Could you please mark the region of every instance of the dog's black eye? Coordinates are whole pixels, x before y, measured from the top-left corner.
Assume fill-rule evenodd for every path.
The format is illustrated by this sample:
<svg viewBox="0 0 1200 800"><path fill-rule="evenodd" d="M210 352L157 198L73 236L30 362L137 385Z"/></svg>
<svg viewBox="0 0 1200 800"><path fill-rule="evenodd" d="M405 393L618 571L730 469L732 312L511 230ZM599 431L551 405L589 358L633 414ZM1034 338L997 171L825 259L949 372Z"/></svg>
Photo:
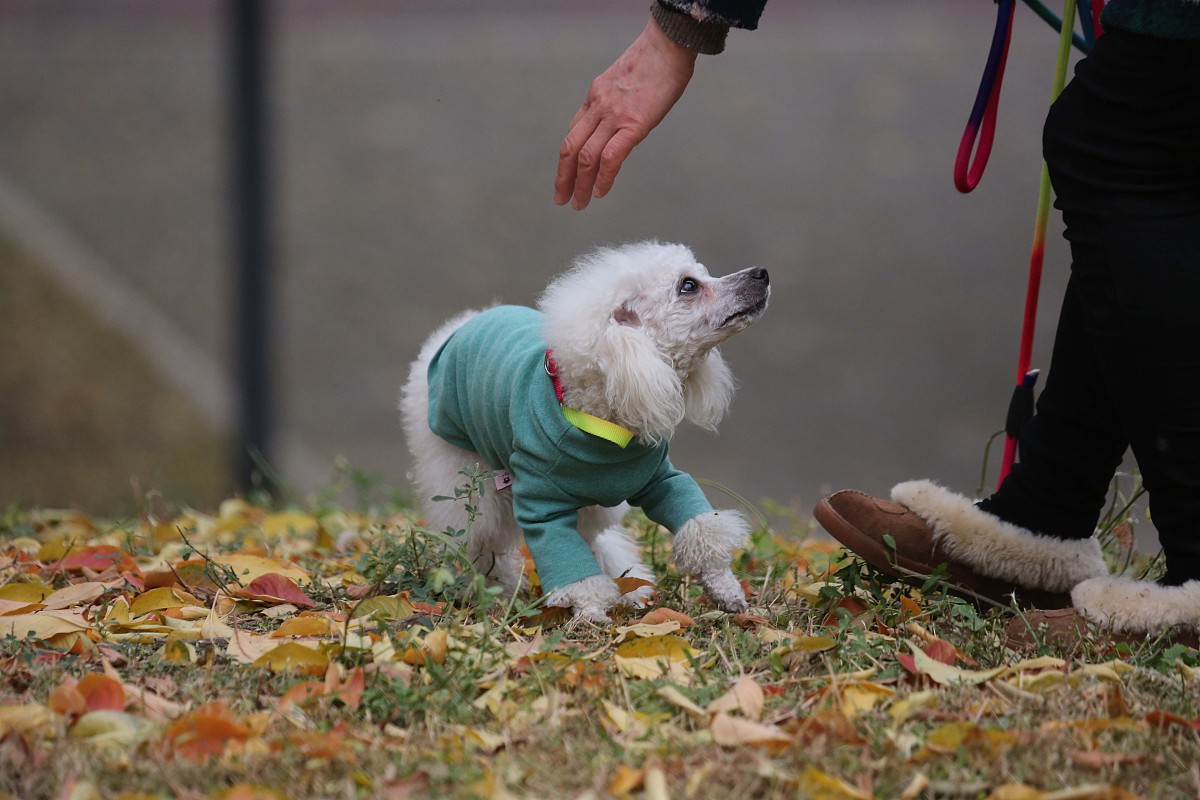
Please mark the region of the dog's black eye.
<svg viewBox="0 0 1200 800"><path fill-rule="evenodd" d="M679 285L678 292L681 294L688 294L696 292L700 286L695 279L689 278L684 278Z"/></svg>

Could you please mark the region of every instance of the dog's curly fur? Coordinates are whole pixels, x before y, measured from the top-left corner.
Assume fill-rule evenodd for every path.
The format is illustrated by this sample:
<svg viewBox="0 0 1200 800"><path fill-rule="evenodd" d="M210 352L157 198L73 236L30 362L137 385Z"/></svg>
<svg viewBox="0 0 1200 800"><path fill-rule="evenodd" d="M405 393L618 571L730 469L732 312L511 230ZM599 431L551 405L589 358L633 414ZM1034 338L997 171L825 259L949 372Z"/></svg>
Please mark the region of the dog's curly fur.
<svg viewBox="0 0 1200 800"><path fill-rule="evenodd" d="M765 269L752 269L713 279L685 246L645 242L614 248L599 249L583 257L548 286L539 300L544 338L553 351L564 391L563 404L626 427L648 446L665 442L683 420L712 430L727 411L734 392L733 376L715 346L757 319L766 307L770 287ZM470 310L446 322L425 343L412 366L400 400L409 447L413 454L415 483L423 498L448 494L462 480L460 471L481 464L479 455L446 442L430 430L427 374L430 361L451 334L479 312ZM629 506L580 508L578 531L593 552L603 573L551 591L546 604L570 607L576 616L600 622L621 598L612 578L625 575L652 581L652 571L640 560L638 549L620 523ZM676 534L673 560L680 570L698 576L713 602L722 609L740 612L747 607L743 590L729 568L732 554L747 539L748 525L737 511L715 511L692 518ZM467 549L478 568L512 591L522 583L521 532L514 519L510 493L488 492L481 498ZM466 518L461 504L425 502L426 522L438 528L465 529ZM651 590L645 587L625 599L642 602Z"/></svg>

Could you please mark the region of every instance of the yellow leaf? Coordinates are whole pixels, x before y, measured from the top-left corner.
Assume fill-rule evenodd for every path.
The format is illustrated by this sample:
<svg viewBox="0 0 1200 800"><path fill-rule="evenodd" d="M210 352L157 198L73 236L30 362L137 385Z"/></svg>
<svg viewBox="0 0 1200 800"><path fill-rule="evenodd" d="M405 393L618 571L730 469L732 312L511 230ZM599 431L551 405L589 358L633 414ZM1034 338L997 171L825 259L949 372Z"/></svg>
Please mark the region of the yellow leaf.
<svg viewBox="0 0 1200 800"><path fill-rule="evenodd" d="M1103 681L1118 682L1122 681L1122 675L1137 671L1135 667L1118 659L1111 661L1099 664L1089 664L1081 665L1071 673L1070 678L1074 679L1081 675L1093 677Z"/></svg>
<svg viewBox="0 0 1200 800"><path fill-rule="evenodd" d="M316 533L319 524L317 519L311 515L298 512L282 512L269 515L262 520L261 529L264 535L270 539L278 539L285 536L304 538Z"/></svg>
<svg viewBox="0 0 1200 800"><path fill-rule="evenodd" d="M615 651L615 655L624 658L662 658L675 661L686 661L690 656L694 655L694 651L689 643L681 637L673 635L656 635L642 638L636 638L620 645Z"/></svg>
<svg viewBox="0 0 1200 800"><path fill-rule="evenodd" d="M672 686L663 686L655 690L657 694L668 702L695 717L705 717L707 712L677 689Z"/></svg>
<svg viewBox="0 0 1200 800"><path fill-rule="evenodd" d="M159 659L164 663L177 664L191 664L197 661L196 648L177 634L170 634L158 654Z"/></svg>
<svg viewBox="0 0 1200 800"><path fill-rule="evenodd" d="M149 727L148 721L141 717L121 711L113 710L101 710L86 713L80 717L70 729L69 734L71 738L88 740L93 745L121 747L131 747L137 744Z"/></svg>
<svg viewBox="0 0 1200 800"><path fill-rule="evenodd" d="M214 562L231 568L241 583L245 585L257 578L268 573L277 573L296 582L306 581L309 576L308 572L294 563L276 558L236 553L235 554L210 556Z"/></svg>
<svg viewBox="0 0 1200 800"><path fill-rule="evenodd" d="M231 639L234 635L234 631L232 627L221 621L215 605L208 613L204 621L200 626L201 637L208 639Z"/></svg>
<svg viewBox="0 0 1200 800"><path fill-rule="evenodd" d="M630 677L651 679L665 676L682 685L690 684L692 677L688 661L689 656L694 657L694 651L686 640L674 635L665 635L643 638L636 638L620 645L614 653L613 660L622 673Z"/></svg>
<svg viewBox="0 0 1200 800"><path fill-rule="evenodd" d="M914 693L892 705L887 712L893 721L893 727L899 727L912 716L920 711L936 707L938 700L937 694L932 691L923 691Z"/></svg>
<svg viewBox="0 0 1200 800"><path fill-rule="evenodd" d="M393 596L379 596L366 599L356 604L350 618L369 617L377 617L389 620L397 620L406 618L417 614L416 610L404 595L397 595Z"/></svg>
<svg viewBox="0 0 1200 800"><path fill-rule="evenodd" d="M53 733L56 718L52 711L43 704L27 704L11 706L0 706L0 738L11 731L29 736L40 735L47 736Z"/></svg>
<svg viewBox="0 0 1200 800"><path fill-rule="evenodd" d="M913 756L913 761L920 762L938 755L953 754L958 748L963 747L978 751L992 759L998 758L1004 750L1017 742L1017 737L1010 732L994 729L983 728L969 721L959 721L944 724L935 729L926 737L924 747Z"/></svg>
<svg viewBox="0 0 1200 800"><path fill-rule="evenodd" d="M1177 661L1176 666L1177 671L1186 679L1190 681L1195 681L1200 680L1200 668L1194 667L1190 667L1181 661Z"/></svg>
<svg viewBox="0 0 1200 800"><path fill-rule="evenodd" d="M881 702L891 699L896 692L892 689L876 683L863 681L846 686L842 691L842 712L848 719L852 719L858 715L869 711Z"/></svg>
<svg viewBox="0 0 1200 800"><path fill-rule="evenodd" d="M602 706L606 717L619 733L632 733L639 736L645 732L645 727L638 719L635 713L624 709L604 699Z"/></svg>
<svg viewBox="0 0 1200 800"><path fill-rule="evenodd" d="M981 671L965 670L937 661L926 654L916 643L909 642L913 654L915 666L919 673L926 675L940 685L953 685L957 684L976 685L984 683L1006 672L1010 668L1002 667Z"/></svg>
<svg viewBox="0 0 1200 800"><path fill-rule="evenodd" d="M1027 677L1023 672L1007 682L1023 690L1038 693L1046 692L1064 683L1067 678L1065 674L1056 670L1047 670Z"/></svg>
<svg viewBox="0 0 1200 800"><path fill-rule="evenodd" d="M254 666L268 669L274 672L294 671L309 675L323 675L329 664L327 656L319 651L295 642L286 642L266 652L254 662Z"/></svg>
<svg viewBox="0 0 1200 800"><path fill-rule="evenodd" d="M463 738L477 747L487 753L492 753L505 746L507 742L506 738L501 734L492 733L487 731L472 727L467 727L463 733Z"/></svg>
<svg viewBox="0 0 1200 800"><path fill-rule="evenodd" d="M136 598L129 606L130 616L137 617L154 611L185 606L199 606L199 601L187 592L173 587L159 587L143 593Z"/></svg>
<svg viewBox="0 0 1200 800"><path fill-rule="evenodd" d="M21 614L0 617L0 637L11 635L21 640L30 638L45 639L61 634L89 631L90 627L81 617L65 612L51 612L47 613Z"/></svg>
<svg viewBox="0 0 1200 800"><path fill-rule="evenodd" d="M799 782L802 794L809 800L871 800L870 796L839 779L821 771L813 767L809 767L802 775Z"/></svg>
<svg viewBox="0 0 1200 800"><path fill-rule="evenodd" d="M1040 800L1046 793L1024 784L1005 784L995 789L985 800Z"/></svg>
<svg viewBox="0 0 1200 800"><path fill-rule="evenodd" d="M28 604L39 603L52 592L50 588L39 584L27 583L10 583L0 587L0 599L13 601Z"/></svg>
<svg viewBox="0 0 1200 800"><path fill-rule="evenodd" d="M741 676L729 691L709 704L706 710L710 713L737 712L750 719L758 720L761 716L764 704L764 695L762 689L754 680L747 676Z"/></svg>
<svg viewBox="0 0 1200 800"><path fill-rule="evenodd" d="M792 744L794 738L777 727L734 717L724 713L717 713L709 725L714 742L725 747L732 747L744 745L762 747L774 752L780 752Z"/></svg>
<svg viewBox="0 0 1200 800"><path fill-rule="evenodd" d="M41 602L45 610L54 610L66 608L77 605L89 605L95 600L101 597L106 589L104 583L93 581L69 585L46 596Z"/></svg>
<svg viewBox="0 0 1200 800"><path fill-rule="evenodd" d="M799 663L807 663L812 655L832 649L836 647L836 641L831 638L823 636L800 636L785 645L776 648L771 652L770 657L786 667Z"/></svg>
<svg viewBox="0 0 1200 800"><path fill-rule="evenodd" d="M677 620L668 620L663 622L654 624L640 623L616 628L615 633L624 641L637 637L647 638L647 637L664 635L673 633L682 627Z"/></svg>

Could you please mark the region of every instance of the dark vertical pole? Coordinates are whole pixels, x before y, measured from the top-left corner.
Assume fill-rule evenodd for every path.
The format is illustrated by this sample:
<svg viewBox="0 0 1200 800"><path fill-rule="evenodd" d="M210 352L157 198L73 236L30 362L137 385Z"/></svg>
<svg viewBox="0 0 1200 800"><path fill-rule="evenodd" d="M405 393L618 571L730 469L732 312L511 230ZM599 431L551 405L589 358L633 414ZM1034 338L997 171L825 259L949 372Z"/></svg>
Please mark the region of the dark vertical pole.
<svg viewBox="0 0 1200 800"><path fill-rule="evenodd" d="M272 396L269 370L271 258L269 202L267 68L267 0L228 0L231 37L233 239L237 292L234 338L238 400L237 471L239 484L244 490L256 485L257 457L266 462L272 454L271 417Z"/></svg>

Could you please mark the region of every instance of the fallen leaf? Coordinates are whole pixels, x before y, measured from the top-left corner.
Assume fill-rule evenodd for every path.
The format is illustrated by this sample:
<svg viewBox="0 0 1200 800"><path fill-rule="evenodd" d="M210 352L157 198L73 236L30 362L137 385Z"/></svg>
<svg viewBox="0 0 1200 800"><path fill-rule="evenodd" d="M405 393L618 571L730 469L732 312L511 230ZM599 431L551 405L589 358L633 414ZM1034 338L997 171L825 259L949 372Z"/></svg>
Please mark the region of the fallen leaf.
<svg viewBox="0 0 1200 800"><path fill-rule="evenodd" d="M97 581L88 581L67 586L46 596L41 602L43 610L55 610L80 605L87 606L102 596L106 590L106 586L102 583Z"/></svg>
<svg viewBox="0 0 1200 800"><path fill-rule="evenodd" d="M181 757L193 761L202 761L224 752L228 744L244 742L252 736L252 731L219 701L201 707L179 718L164 731L162 744L168 755Z"/></svg>
<svg viewBox="0 0 1200 800"><path fill-rule="evenodd" d="M895 690L877 683L863 681L846 685L841 692L841 705L843 714L849 719L853 719L859 715L868 712L880 703L890 700L895 694Z"/></svg>
<svg viewBox="0 0 1200 800"><path fill-rule="evenodd" d="M278 573L267 573L257 577L246 585L234 592L235 596L274 604L289 603L298 607L307 608L315 607L316 603L292 581Z"/></svg>
<svg viewBox="0 0 1200 800"><path fill-rule="evenodd" d="M814 767L808 767L801 776L799 783L803 796L809 800L871 800L870 796L843 781L824 772Z"/></svg>
<svg viewBox="0 0 1200 800"><path fill-rule="evenodd" d="M129 614L134 617L139 617L150 612L190 605L199 607L200 601L186 591L175 587L168 586L152 589L137 596L129 606Z"/></svg>
<svg viewBox="0 0 1200 800"><path fill-rule="evenodd" d="M338 628L333 621L327 617L319 616L309 616L307 617L294 617L283 622L278 629L268 635L272 638L282 638L290 636L315 637L332 635L337 632Z"/></svg>
<svg viewBox="0 0 1200 800"><path fill-rule="evenodd" d="M764 696L762 688L754 680L747 676L740 676L729 691L709 704L706 710L710 713L721 713L736 712L749 719L758 720L761 716L764 705Z"/></svg>
<svg viewBox="0 0 1200 800"><path fill-rule="evenodd" d="M86 675L77 682L75 689L83 699L87 711L120 711L124 709L126 704L126 694L122 683L118 680L106 675L93 673Z"/></svg>
<svg viewBox="0 0 1200 800"><path fill-rule="evenodd" d="M109 545L99 545L73 549L59 560L46 566L52 570L77 571L87 569L99 573L111 568L117 571L136 571L137 567L131 556L119 548Z"/></svg>
<svg viewBox="0 0 1200 800"><path fill-rule="evenodd" d="M668 620L654 624L638 623L632 625L617 627L614 633L622 640L628 640L634 637L640 637L644 638L671 634L680 629L680 622L673 620Z"/></svg>
<svg viewBox="0 0 1200 800"><path fill-rule="evenodd" d="M701 718L705 718L707 714L706 710L701 707L673 686L661 686L656 691L657 694L671 704L683 710L694 717Z"/></svg>
<svg viewBox="0 0 1200 800"><path fill-rule="evenodd" d="M726 747L733 747L745 745L765 748L772 752L781 752L789 747L794 741L793 737L778 727L735 717L725 713L719 713L714 716L709 728L716 744Z"/></svg>
<svg viewBox="0 0 1200 800"><path fill-rule="evenodd" d="M306 581L310 574L295 563L276 558L240 553L211 556L212 561L232 569L241 585L245 587L259 577L271 573L275 573L297 582Z"/></svg>
<svg viewBox="0 0 1200 800"><path fill-rule="evenodd" d="M266 652L254 662L254 666L267 669L273 672L288 672L292 671L307 675L323 675L329 665L328 657L318 650L295 642L285 642Z"/></svg>
<svg viewBox="0 0 1200 800"><path fill-rule="evenodd" d="M1104 752L1093 750L1089 751L1078 751L1070 753L1071 761L1075 766L1099 771L1119 766L1142 763L1146 760L1146 756L1141 754Z"/></svg>
<svg viewBox="0 0 1200 800"><path fill-rule="evenodd" d="M648 625L652 625L669 621L674 621L678 623L680 628L686 628L696 624L694 619L686 613L681 612L668 608L660 607L651 610L642 617L638 622Z"/></svg>
<svg viewBox="0 0 1200 800"><path fill-rule="evenodd" d="M33 638L47 640L57 635L90 631L91 626L80 616L66 612L48 612L46 613L20 614L0 617L0 637L11 635L23 640Z"/></svg>

